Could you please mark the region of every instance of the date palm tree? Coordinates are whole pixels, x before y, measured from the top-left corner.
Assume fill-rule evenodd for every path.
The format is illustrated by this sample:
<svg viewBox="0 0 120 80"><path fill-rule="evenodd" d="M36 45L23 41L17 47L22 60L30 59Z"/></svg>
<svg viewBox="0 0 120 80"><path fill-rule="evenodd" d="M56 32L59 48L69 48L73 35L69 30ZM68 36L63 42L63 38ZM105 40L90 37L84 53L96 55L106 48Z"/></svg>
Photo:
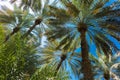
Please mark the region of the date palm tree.
<svg viewBox="0 0 120 80"><path fill-rule="evenodd" d="M9 38L19 31L20 31L23 33L21 34L25 34L22 32L24 32L29 28L29 26L33 24L34 16L30 13L28 12L30 11L25 11L23 12L22 10L15 6L14 9L15 10L12 10L5 6L3 6L1 11L0 12L0 23L4 25L9 26L7 27L11 30L12 28L13 31L12 32L8 34L7 32L6 36L7 35L4 41L4 42L8 41Z"/></svg>
<svg viewBox="0 0 120 80"><path fill-rule="evenodd" d="M67 52L66 50L62 49L56 49L56 47L60 44L58 44L59 42L57 41L53 41L55 42L48 43L45 47L40 49L39 53L40 57L40 63L42 63L41 66L48 65L48 66L51 65L53 66L51 66L55 71L54 75L56 76L57 74L58 73L62 71L68 72L68 75L71 76L71 73L75 75L79 74L78 73L77 69L79 68L81 62L78 54L75 54L75 52Z"/></svg>
<svg viewBox="0 0 120 80"><path fill-rule="evenodd" d="M119 50L118 48L111 39L112 38L116 39L116 40L120 41L119 33L120 31L119 16L119 7L117 7L120 3L119 1L115 2L110 5L105 5L110 2L109 1L109 0L71 0L60 0L61 3L59 4L63 5L62 9L67 12L67 14L71 16L70 18L65 24L51 28L46 34L47 35L49 40L52 41L55 39L61 39L61 41L58 47L67 48L75 47L74 44L75 42L72 40L76 39L76 43L80 43L81 44L77 44L81 46L82 60L82 71L84 75L84 80L93 80L93 74L91 69L92 67L89 58L88 54L89 52L89 48L91 47L89 43L92 42L94 43L99 52L103 51L104 54L108 57L109 57L108 54L112 54L113 51L116 51L115 52ZM59 8L54 6L52 7L56 7L53 9ZM53 12L51 9L51 14L53 14ZM56 19L57 19L57 17L53 15ZM72 28L72 30L69 29ZM79 35L79 40L78 38ZM86 68L87 65L87 70ZM75 34L72 34L73 33Z"/></svg>
<svg viewBox="0 0 120 80"><path fill-rule="evenodd" d="M48 1L44 1L42 4L42 0L34 1L28 1L22 0L18 9L16 6L17 10L15 8L13 11L9 9L5 6L3 6L3 11L0 11L1 12L0 15L1 13L0 17L1 17L0 19L1 23L10 24L12 24L14 27L12 32L6 37L5 42L9 39L9 37L13 35L19 31L20 29L27 27L27 33L26 31L22 37L23 38L27 37L31 32L39 36L39 37L43 34L47 27L48 25L50 28L51 24L52 26L56 24L61 24L65 22L63 20L69 19L69 17L65 18L63 17L68 15L63 15L64 16L55 15L59 18L62 17L64 18L58 20L62 20L60 22L56 21L54 21L54 17L53 17L50 15L49 14L50 9L53 9L51 8L51 4L53 5L54 3L55 5L55 1L52 3L50 4L49 0ZM59 13L60 11L61 10L56 10L55 13ZM13 1L10 2L12 3L17 2L15 1L17 0L13 0ZM66 12L62 13L64 14ZM9 22L8 20L9 18ZM40 29L39 27L40 25ZM30 26L32 27L29 27Z"/></svg>
<svg viewBox="0 0 120 80"><path fill-rule="evenodd" d="M98 59L97 57L96 59L95 57L91 55L90 58L92 62L93 60L93 66L94 64L93 69L98 71L94 71L95 73L93 74L97 75L101 75L99 76L100 80L101 80L101 79L103 76L105 80L115 79L119 79L118 75L119 77L118 73L120 72L117 73L118 68L119 70L120 60L119 62L120 55L119 54L115 54L111 56L110 57L110 54L108 59L105 55L102 55L98 53L99 55Z"/></svg>

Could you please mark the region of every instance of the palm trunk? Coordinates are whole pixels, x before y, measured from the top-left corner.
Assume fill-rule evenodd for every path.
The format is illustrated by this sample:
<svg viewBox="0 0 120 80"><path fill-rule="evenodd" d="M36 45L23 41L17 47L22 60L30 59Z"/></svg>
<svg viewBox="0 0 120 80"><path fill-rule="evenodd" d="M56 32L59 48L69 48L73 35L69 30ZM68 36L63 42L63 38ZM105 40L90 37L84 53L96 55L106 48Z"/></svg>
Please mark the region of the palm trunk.
<svg viewBox="0 0 120 80"><path fill-rule="evenodd" d="M61 60L57 67L55 71L54 76L56 76L59 69L62 64L63 61L65 61L61 59Z"/></svg>
<svg viewBox="0 0 120 80"><path fill-rule="evenodd" d="M64 60L61 59L61 60L56 69L56 74L60 68L60 67L62 64Z"/></svg>
<svg viewBox="0 0 120 80"><path fill-rule="evenodd" d="M58 65L55 72L55 77L57 73L61 66L63 62L66 58L66 55L63 54L61 57L60 63Z"/></svg>
<svg viewBox="0 0 120 80"><path fill-rule="evenodd" d="M106 80L110 80L110 76L109 73L104 73L104 79Z"/></svg>
<svg viewBox="0 0 120 80"><path fill-rule="evenodd" d="M18 26L14 28L12 32L11 31L10 35L7 35L4 41L4 43L8 41L8 39L20 30L19 24Z"/></svg>
<svg viewBox="0 0 120 80"><path fill-rule="evenodd" d="M28 33L26 33L21 37L23 38L27 37L36 26L41 23L42 19L36 19L35 24L31 27L30 28L27 32Z"/></svg>
<svg viewBox="0 0 120 80"><path fill-rule="evenodd" d="M81 30L81 37L80 35L81 41L81 46L82 60L82 71L84 75L84 80L95 80L93 78L93 74L91 68L92 70L92 68L89 58L89 52L88 45L86 40L86 36L84 35L86 35L86 31L85 30Z"/></svg>
<svg viewBox="0 0 120 80"><path fill-rule="evenodd" d="M110 72L107 70L108 71L104 72L104 79L106 80L110 80Z"/></svg>
<svg viewBox="0 0 120 80"><path fill-rule="evenodd" d="M35 24L31 27L30 28L23 36L23 38L27 37L36 26L36 24Z"/></svg>
<svg viewBox="0 0 120 80"><path fill-rule="evenodd" d="M86 36L87 26L85 23L81 22L78 24L78 31L82 34L80 35L81 41L81 48L82 62L82 66L81 64L82 68L82 71L84 75L84 80L94 80L93 77L92 68L89 58L89 48L86 40Z"/></svg>

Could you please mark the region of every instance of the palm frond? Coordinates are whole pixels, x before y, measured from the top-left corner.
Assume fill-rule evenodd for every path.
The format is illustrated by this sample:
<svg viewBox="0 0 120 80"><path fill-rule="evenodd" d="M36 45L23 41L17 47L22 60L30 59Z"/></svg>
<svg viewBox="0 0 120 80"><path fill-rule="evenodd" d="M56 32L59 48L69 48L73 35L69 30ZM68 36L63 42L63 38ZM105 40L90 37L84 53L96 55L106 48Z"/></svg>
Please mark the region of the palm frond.
<svg viewBox="0 0 120 80"><path fill-rule="evenodd" d="M93 41L94 40L93 42L97 45L96 46L99 50L100 52L102 48L103 51L106 55L107 57L109 53L110 54L111 54L113 50L118 51L119 50L117 46L115 45L113 41L109 40L111 39L107 37L110 35L106 34L107 35L101 33L104 33L104 30L103 32L98 30L98 27L97 30L91 30L95 32L94 34L90 34L90 35ZM95 37L92 37L93 36Z"/></svg>
<svg viewBox="0 0 120 80"><path fill-rule="evenodd" d="M6 10L4 11L5 12L1 11L2 13L0 14L1 18L0 16L0 22L3 24L7 24L11 30L13 27L13 30L10 34L6 36L5 42L12 36L19 31L20 31L23 26L26 27L28 27L31 23L32 25L33 15L29 14L29 12L25 11L20 10L22 9L17 9L19 8L15 6L14 10L10 10L10 9L6 7L3 7L3 10ZM5 14L2 14L3 12Z"/></svg>
<svg viewBox="0 0 120 80"><path fill-rule="evenodd" d="M119 21L103 21L105 22L101 21L99 24L102 29L115 32L118 33L120 32L120 30Z"/></svg>
<svg viewBox="0 0 120 80"><path fill-rule="evenodd" d="M70 15L68 15L66 11L64 10L66 9L59 8L54 6L50 6L49 5L48 10L49 8L48 15L51 16L55 17L56 20L57 18L59 22L63 22L64 21L65 22L69 20L70 19Z"/></svg>
<svg viewBox="0 0 120 80"><path fill-rule="evenodd" d="M112 16L115 17L116 15L116 17L120 15L120 9L114 10L109 10L109 8L106 8L99 13L94 16L99 18L100 17L108 16ZM103 12L104 10L104 14Z"/></svg>
<svg viewBox="0 0 120 80"><path fill-rule="evenodd" d="M0 23L10 23L16 21L16 20L14 16L13 11L8 8L9 7L4 6L3 6L1 11L0 9Z"/></svg>
<svg viewBox="0 0 120 80"><path fill-rule="evenodd" d="M46 35L48 36L48 40L50 40L60 38L65 35L71 30L61 26L56 26L58 27L52 28L52 29L47 31ZM61 32L63 33L58 33Z"/></svg>
<svg viewBox="0 0 120 80"><path fill-rule="evenodd" d="M119 8L118 5L120 2L119 1L117 2L112 3L115 5L111 6L103 7L95 16L95 17L99 18L102 17L107 16L110 17L108 16L112 17L110 16L116 17L114 16L119 16L120 14ZM117 6L118 8L116 8Z"/></svg>
<svg viewBox="0 0 120 80"><path fill-rule="evenodd" d="M120 38L119 33L117 33L113 31L108 31L109 34L114 38L120 42Z"/></svg>
<svg viewBox="0 0 120 80"><path fill-rule="evenodd" d="M20 6L21 7L23 7L23 9L29 9L30 8L34 11L41 11L42 7L42 1L40 0L33 0L35 1L31 0L22 0Z"/></svg>
<svg viewBox="0 0 120 80"><path fill-rule="evenodd" d="M70 2L66 4L66 6L68 10L67 9L68 14L74 17L77 17L78 16L80 11L77 9L75 5L74 5Z"/></svg>

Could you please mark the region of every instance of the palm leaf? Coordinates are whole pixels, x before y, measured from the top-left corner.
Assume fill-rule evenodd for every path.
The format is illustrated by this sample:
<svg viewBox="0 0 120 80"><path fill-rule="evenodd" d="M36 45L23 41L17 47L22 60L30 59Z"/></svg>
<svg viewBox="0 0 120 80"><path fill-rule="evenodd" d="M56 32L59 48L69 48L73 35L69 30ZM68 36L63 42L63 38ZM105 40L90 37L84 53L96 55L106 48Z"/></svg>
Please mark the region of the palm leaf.
<svg viewBox="0 0 120 80"><path fill-rule="evenodd" d="M40 11L42 7L42 1L40 0L34 0L36 1L30 0L22 0L20 6L21 7L23 7L23 9L29 9L30 8L34 11Z"/></svg>

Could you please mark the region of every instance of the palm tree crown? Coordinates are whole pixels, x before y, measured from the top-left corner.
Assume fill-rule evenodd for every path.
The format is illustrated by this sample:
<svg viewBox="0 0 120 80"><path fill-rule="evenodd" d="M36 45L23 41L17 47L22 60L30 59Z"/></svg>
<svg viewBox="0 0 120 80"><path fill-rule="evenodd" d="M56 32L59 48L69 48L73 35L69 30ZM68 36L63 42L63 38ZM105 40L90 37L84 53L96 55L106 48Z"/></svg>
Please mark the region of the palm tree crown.
<svg viewBox="0 0 120 80"><path fill-rule="evenodd" d="M76 45L78 46L79 45L81 46L82 58L82 65L84 76L85 77L84 80L93 80L93 76L91 72L92 72L91 69L90 62L88 57L89 47L92 47L88 44L90 41L95 44L97 49L100 53L102 52L108 57L109 57L108 54L112 54L113 51L118 51L119 49L114 43L111 39L110 37L112 37L119 41L120 37L118 36L120 30L118 16L119 18L119 7L116 8L116 6L119 6L119 1L118 1L114 3L113 2L114 6L108 5L110 6L106 6L106 4L110 1L108 0L101 0L103 1L97 0L68 0L70 1L65 0L61 0L63 6L64 11L66 11L67 15L69 15L71 16L70 19L65 22L67 23L65 23L59 27L57 27L57 26L53 28L49 31L48 32L48 39L52 40L55 39L59 38L61 40L59 46L57 46L63 48L76 47L71 43L75 43L74 41L77 37L75 36L79 36L80 34L80 39L78 39L77 38L76 43L81 43ZM86 68L84 67L89 66L89 69L87 70L84 69ZM75 35L69 33L72 33L74 30ZM60 31L62 31L62 33L57 32L57 30ZM57 19L57 17L53 15L53 16ZM75 33L76 29L78 31ZM69 25L72 24L73 26ZM71 30L69 29L72 28ZM52 13L52 10L51 11ZM79 35L78 34L79 32Z"/></svg>

